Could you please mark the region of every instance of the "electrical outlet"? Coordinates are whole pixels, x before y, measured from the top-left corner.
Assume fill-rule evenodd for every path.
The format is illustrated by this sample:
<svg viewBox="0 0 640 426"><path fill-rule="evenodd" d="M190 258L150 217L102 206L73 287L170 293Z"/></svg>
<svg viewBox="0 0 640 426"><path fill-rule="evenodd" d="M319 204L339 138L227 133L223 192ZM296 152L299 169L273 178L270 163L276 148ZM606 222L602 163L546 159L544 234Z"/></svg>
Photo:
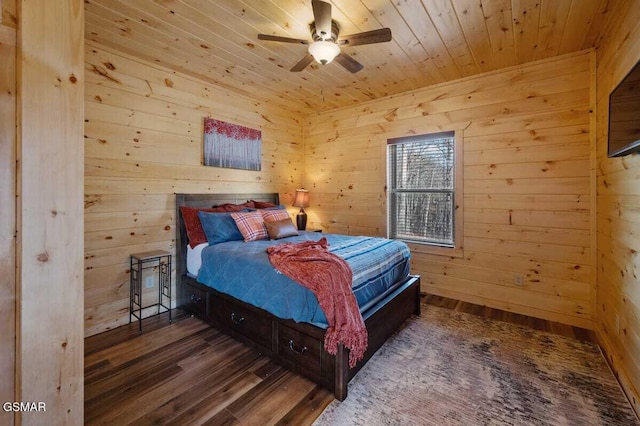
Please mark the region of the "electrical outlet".
<svg viewBox="0 0 640 426"><path fill-rule="evenodd" d="M523 286L524 284L524 275L521 273L515 273L514 276L514 284L518 286Z"/></svg>
<svg viewBox="0 0 640 426"><path fill-rule="evenodd" d="M620 333L620 318L618 314L616 314L615 317L615 330L617 335L621 334Z"/></svg>
<svg viewBox="0 0 640 426"><path fill-rule="evenodd" d="M147 276L145 279L145 288L153 288L154 286L154 277L152 276Z"/></svg>

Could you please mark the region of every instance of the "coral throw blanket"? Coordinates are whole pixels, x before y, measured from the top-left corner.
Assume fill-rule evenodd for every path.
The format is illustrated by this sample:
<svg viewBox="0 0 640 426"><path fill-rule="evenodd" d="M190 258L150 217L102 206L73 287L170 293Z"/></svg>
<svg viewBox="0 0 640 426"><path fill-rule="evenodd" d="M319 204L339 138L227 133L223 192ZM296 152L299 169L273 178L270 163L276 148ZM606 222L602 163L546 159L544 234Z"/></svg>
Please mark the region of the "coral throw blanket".
<svg viewBox="0 0 640 426"><path fill-rule="evenodd" d="M320 306L324 312L329 326L325 334L324 345L328 353L336 355L339 342L350 350L349 364L352 369L363 356L368 344L368 337L365 325L352 290L352 272L345 260L327 250L328 242L324 237L317 242L309 241L298 243L285 243L267 248L270 262L277 270L309 289L316 295Z"/></svg>

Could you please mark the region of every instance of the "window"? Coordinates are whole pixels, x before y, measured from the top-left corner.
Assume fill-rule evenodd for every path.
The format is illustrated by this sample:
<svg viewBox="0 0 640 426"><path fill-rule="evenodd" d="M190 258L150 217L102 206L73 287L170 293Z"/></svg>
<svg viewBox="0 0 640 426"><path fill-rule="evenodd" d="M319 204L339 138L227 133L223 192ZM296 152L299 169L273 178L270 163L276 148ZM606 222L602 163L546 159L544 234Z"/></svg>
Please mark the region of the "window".
<svg viewBox="0 0 640 426"><path fill-rule="evenodd" d="M459 208L461 199L461 162L458 157L462 155L457 131L392 139L388 140L388 173L389 177L388 194L389 199L388 226L388 236L409 242L430 245L445 248L459 248L462 216Z"/></svg>

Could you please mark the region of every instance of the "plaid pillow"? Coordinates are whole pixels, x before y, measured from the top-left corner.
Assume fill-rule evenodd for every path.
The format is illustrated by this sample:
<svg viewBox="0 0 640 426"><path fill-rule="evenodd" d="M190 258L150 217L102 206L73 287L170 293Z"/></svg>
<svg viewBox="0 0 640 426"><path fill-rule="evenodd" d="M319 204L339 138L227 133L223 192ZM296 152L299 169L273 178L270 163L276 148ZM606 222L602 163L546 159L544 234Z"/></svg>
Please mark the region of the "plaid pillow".
<svg viewBox="0 0 640 426"><path fill-rule="evenodd" d="M260 210L260 212L265 222L280 221L278 220L290 219L288 212L285 210L280 209L278 210Z"/></svg>
<svg viewBox="0 0 640 426"><path fill-rule="evenodd" d="M262 214L258 211L252 211L254 212L236 213L230 213L244 239L245 242L255 241L256 240L267 239L268 235Z"/></svg>

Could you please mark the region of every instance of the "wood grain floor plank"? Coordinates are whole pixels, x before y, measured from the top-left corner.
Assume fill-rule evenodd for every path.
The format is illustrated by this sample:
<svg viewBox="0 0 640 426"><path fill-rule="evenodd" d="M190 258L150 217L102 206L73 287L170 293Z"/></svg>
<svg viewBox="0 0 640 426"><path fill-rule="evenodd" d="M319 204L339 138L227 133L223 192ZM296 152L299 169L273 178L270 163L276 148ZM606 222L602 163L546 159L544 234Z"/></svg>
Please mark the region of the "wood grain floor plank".
<svg viewBox="0 0 640 426"><path fill-rule="evenodd" d="M109 361L105 359L106 360L99 361L90 366L87 366L84 370L84 376L85 382L95 376L98 376L103 373L112 369L113 365Z"/></svg>
<svg viewBox="0 0 640 426"><path fill-rule="evenodd" d="M155 371L136 382L132 382L122 391L118 392L114 392L104 395L100 398L94 398L93 400L85 401L85 424L93 424L93 421L109 413L116 411L121 407L131 401L131 396L146 394L149 390L159 386L163 383L173 380L181 371L180 367L173 365L162 369Z"/></svg>
<svg viewBox="0 0 640 426"><path fill-rule="evenodd" d="M102 362L98 364L102 367L91 366L85 369L85 385L94 383L104 378L105 374L117 374L120 370L125 370L136 364L141 363L146 369L158 363L169 362L173 359L178 359L185 356L190 352L195 351L198 346L209 345L203 338L217 334L217 330L211 329L203 329L196 333L187 335L172 344L164 346L161 349L146 353L120 364L113 364L109 359L105 359L106 365ZM107 371L107 365L111 367L111 371Z"/></svg>
<svg viewBox="0 0 640 426"><path fill-rule="evenodd" d="M319 386L315 386L303 399L275 424L279 426L292 425L307 425L313 423L324 410L334 399L333 395L327 392L326 390Z"/></svg>
<svg viewBox="0 0 640 426"><path fill-rule="evenodd" d="M202 399L179 417L179 420L191 425L195 425L205 423L217 415L223 409L228 411L227 407L254 389L262 380L250 372L245 372L226 384L224 387L218 389L210 398Z"/></svg>
<svg viewBox="0 0 640 426"><path fill-rule="evenodd" d="M252 407L260 405L261 401L267 397L286 381L288 377L287 372L283 367L279 367L274 373L266 377L249 393L244 395L226 408L230 412L238 419L242 416L250 412Z"/></svg>
<svg viewBox="0 0 640 426"><path fill-rule="evenodd" d="M183 359L186 355L195 351L200 351L209 347L208 343L196 340L191 342L185 343L181 346L176 346L165 351L152 353L118 366L94 376L90 379L85 379L85 385L88 385L85 391L85 401L90 402L95 399L99 399L104 395L115 391L128 383L143 379L146 375L151 374L167 365L177 365L177 361Z"/></svg>
<svg viewBox="0 0 640 426"><path fill-rule="evenodd" d="M160 350L181 340L186 336L208 329L208 325L204 324L200 321L194 318L189 318L179 323L175 323L168 327L151 332L147 335L141 335L139 344L132 346L129 350L113 353L108 358L111 363L117 366L137 357L142 356L153 351Z"/></svg>
<svg viewBox="0 0 640 426"><path fill-rule="evenodd" d="M169 324L165 327L148 332L144 332L137 337L91 354L85 357L85 367L90 366L107 358L114 365L118 365L125 362L172 343L198 331L208 328L207 324L195 318L186 318L185 320Z"/></svg>
<svg viewBox="0 0 640 426"><path fill-rule="evenodd" d="M213 417L202 424L204 426L232 426L239 425L240 421L231 413L225 408L219 415Z"/></svg>
<svg viewBox="0 0 640 426"><path fill-rule="evenodd" d="M247 371L234 374L217 383L213 381L203 381L198 385L168 401L156 410L141 417L133 423L137 425L160 424L183 424L196 425L204 423L218 414L244 394L260 383L262 379Z"/></svg>
<svg viewBox="0 0 640 426"><path fill-rule="evenodd" d="M297 405L299 401L315 387L314 383L280 367L279 370L267 377L259 384L232 404L226 408L243 424L256 425L268 425L276 423Z"/></svg>
<svg viewBox="0 0 640 426"><path fill-rule="evenodd" d="M161 387L151 390L144 395L137 397L137 404L132 404L119 408L120 413L112 418L113 424L124 424L136 420L166 404L171 400L191 390L196 393L203 393L206 388L212 390L214 394L221 392L228 383L246 371L255 363L265 358L251 349L244 346L237 342L233 342L236 346L222 355L217 348L211 347L180 362L190 364L191 368L187 370L182 369L183 373ZM150 408L145 410L139 410L140 406Z"/></svg>
<svg viewBox="0 0 640 426"><path fill-rule="evenodd" d="M130 324L126 324L103 333L95 335L85 338L85 357L92 354L132 339L138 338L141 334L139 331L137 320ZM143 333L148 333L151 331L163 328L170 324L168 312L143 319ZM172 318L175 323L190 316L186 314L181 310L176 309L172 309Z"/></svg>
<svg viewBox="0 0 640 426"><path fill-rule="evenodd" d="M281 366L270 359L267 360L269 361L261 365L257 365L253 367L251 371L259 377L264 379L274 374L282 368Z"/></svg>
<svg viewBox="0 0 640 426"><path fill-rule="evenodd" d="M138 375L142 375L151 370L163 364L177 363L180 360L199 350L209 347L209 344L202 338L216 333L218 331L211 329L205 329L194 334L186 336L175 343L162 347L155 351L147 353L118 365L114 365L107 360L108 364L100 369L93 368L90 373L85 372L85 386L91 385L90 387L91 391L85 393L85 398L90 399L94 397L93 392L105 387L109 390L109 383L113 383L112 388L118 386L123 381L132 380Z"/></svg>
<svg viewBox="0 0 640 426"><path fill-rule="evenodd" d="M252 406L250 410L246 410L242 416L236 414L240 421L245 424L262 425L274 425L297 405L304 396L310 392L317 385L307 379L287 371L283 384L278 387L273 389L273 393L269 395L265 394L261 402Z"/></svg>

